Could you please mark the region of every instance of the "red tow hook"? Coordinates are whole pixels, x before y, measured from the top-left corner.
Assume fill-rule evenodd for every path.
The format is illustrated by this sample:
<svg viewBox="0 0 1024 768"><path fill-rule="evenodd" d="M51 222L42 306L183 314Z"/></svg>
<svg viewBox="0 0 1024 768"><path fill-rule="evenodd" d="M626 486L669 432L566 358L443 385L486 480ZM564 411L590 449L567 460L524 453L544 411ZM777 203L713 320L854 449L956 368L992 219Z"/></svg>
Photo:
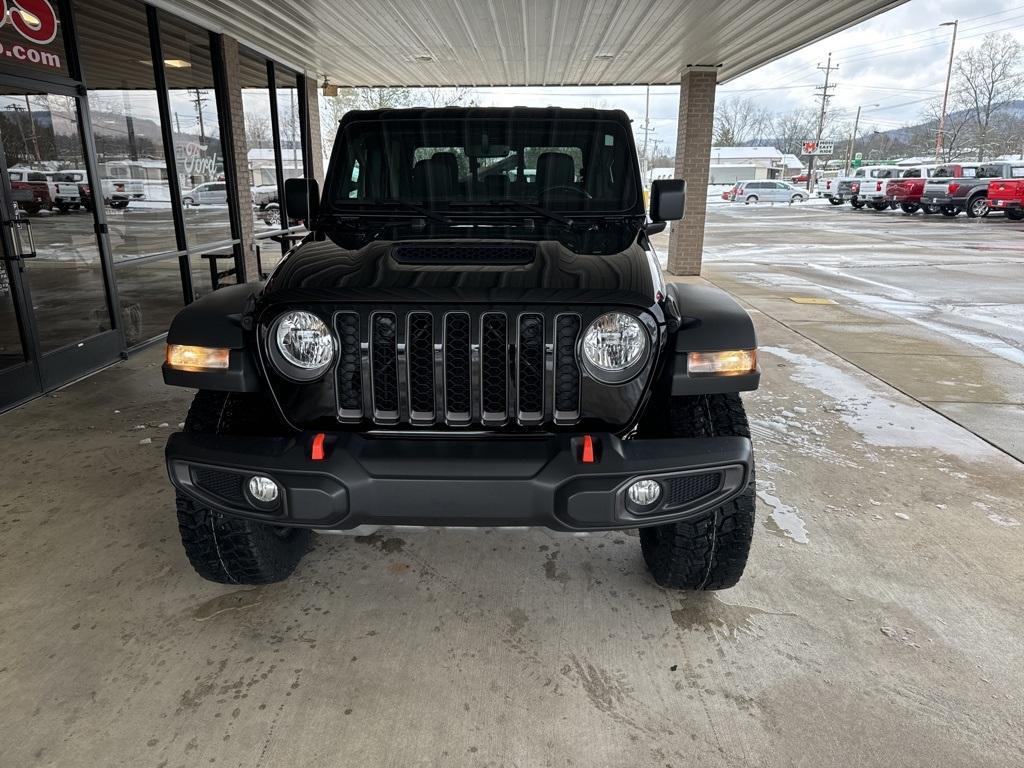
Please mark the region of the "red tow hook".
<svg viewBox="0 0 1024 768"><path fill-rule="evenodd" d="M581 456L581 463L587 464L591 464L595 463L594 441L591 435L588 434L583 436L583 442Z"/></svg>
<svg viewBox="0 0 1024 768"><path fill-rule="evenodd" d="M311 461L325 461L325 450L324 445L325 437L325 433L318 433L313 437L311 452Z"/></svg>

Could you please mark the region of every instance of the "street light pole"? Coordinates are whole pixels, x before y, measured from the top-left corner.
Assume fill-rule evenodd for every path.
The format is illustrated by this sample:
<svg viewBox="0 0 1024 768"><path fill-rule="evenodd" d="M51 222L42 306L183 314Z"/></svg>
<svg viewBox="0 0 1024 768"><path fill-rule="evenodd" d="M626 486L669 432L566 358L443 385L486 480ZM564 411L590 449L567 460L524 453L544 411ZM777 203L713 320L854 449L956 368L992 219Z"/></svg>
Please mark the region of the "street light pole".
<svg viewBox="0 0 1024 768"><path fill-rule="evenodd" d="M939 118L939 122L936 141L936 149L935 153L937 161L941 162L941 155L943 147L944 127L953 62L958 25L958 19L951 22L946 22L939 25L940 27L949 26L953 26L953 32L942 106Z"/></svg>
<svg viewBox="0 0 1024 768"><path fill-rule="evenodd" d="M845 174L848 175L851 167L853 155L853 151L858 129L861 112L863 105L858 105L855 121L848 149L846 163ZM879 104L867 105L872 108L878 108Z"/></svg>

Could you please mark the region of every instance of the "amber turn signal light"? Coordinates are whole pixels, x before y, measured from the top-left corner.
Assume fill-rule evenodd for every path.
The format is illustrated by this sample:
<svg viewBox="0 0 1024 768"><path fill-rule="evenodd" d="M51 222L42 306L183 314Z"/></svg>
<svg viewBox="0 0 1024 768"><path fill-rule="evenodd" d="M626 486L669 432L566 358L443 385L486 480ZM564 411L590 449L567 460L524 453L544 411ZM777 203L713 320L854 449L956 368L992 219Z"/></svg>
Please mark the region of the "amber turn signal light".
<svg viewBox="0 0 1024 768"><path fill-rule="evenodd" d="M757 356L756 349L749 350L733 350L717 352L688 352L688 373L692 375L737 375L754 372L757 367Z"/></svg>
<svg viewBox="0 0 1024 768"><path fill-rule="evenodd" d="M229 363L230 349L171 344L167 344L166 355L166 363L172 368L188 371L199 371L215 369L228 369Z"/></svg>

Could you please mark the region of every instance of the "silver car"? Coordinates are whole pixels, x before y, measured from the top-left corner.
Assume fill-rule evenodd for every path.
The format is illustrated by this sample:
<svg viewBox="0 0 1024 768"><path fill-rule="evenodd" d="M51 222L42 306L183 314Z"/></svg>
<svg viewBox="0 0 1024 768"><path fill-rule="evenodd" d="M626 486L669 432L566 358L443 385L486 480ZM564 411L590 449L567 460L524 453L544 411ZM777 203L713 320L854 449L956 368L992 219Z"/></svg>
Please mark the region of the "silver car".
<svg viewBox="0 0 1024 768"><path fill-rule="evenodd" d="M787 182L772 180L755 180L751 181L739 181L734 189L733 200L743 202L747 204L763 202L774 202L793 203L806 201L808 194L806 190Z"/></svg>

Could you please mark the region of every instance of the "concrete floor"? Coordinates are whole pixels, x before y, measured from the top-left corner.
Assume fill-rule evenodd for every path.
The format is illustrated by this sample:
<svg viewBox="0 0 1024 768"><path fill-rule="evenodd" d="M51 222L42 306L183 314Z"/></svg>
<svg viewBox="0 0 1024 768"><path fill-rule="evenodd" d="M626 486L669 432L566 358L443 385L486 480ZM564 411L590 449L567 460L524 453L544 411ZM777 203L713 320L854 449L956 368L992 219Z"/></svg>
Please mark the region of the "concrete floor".
<svg viewBox="0 0 1024 768"><path fill-rule="evenodd" d="M544 531L392 531L365 538L321 537L291 581L263 589L234 589L205 583L190 571L179 544L160 449L187 407L188 393L161 386L156 349L0 418L0 685L0 765L23 766L596 766L1004 766L1024 764L1024 644L1024 493L1022 463L908 395L829 351L805 329L827 305L789 304L777 320L770 286L749 282L716 256L720 212L712 215L708 277L744 287L763 345L764 389L746 398L754 423L761 500L750 567L739 587L719 594L681 595L658 589L645 573L635 536L613 533L574 538ZM916 328L916 343L894 319L890 332L912 349L946 350L945 337ZM840 337L845 315L826 321ZM1004 386L999 372L985 386Z"/></svg>

